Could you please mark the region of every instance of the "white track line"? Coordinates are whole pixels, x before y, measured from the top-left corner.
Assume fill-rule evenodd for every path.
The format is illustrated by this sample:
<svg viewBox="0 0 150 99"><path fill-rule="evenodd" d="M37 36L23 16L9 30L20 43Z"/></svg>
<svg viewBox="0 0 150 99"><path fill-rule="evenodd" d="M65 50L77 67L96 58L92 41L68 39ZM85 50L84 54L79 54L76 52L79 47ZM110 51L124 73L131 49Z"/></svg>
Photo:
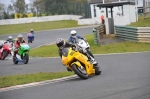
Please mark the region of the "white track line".
<svg viewBox="0 0 150 99"><path fill-rule="evenodd" d="M64 77L56 79L43 81L39 82L37 82L26 84L13 86L4 88L0 88L0 92L8 91L18 89L31 87L36 86L48 84L53 83L64 81L73 79L77 77L78 76L74 75L72 76Z"/></svg>

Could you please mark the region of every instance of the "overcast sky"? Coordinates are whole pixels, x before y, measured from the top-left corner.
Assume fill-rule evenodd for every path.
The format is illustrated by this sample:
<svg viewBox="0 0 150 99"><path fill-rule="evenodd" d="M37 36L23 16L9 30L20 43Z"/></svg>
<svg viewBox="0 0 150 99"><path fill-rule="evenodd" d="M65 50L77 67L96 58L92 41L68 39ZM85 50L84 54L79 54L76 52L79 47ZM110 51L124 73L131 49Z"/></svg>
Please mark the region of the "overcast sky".
<svg viewBox="0 0 150 99"><path fill-rule="evenodd" d="M0 0L0 3L2 3L6 5L12 4L11 1L12 0ZM29 0L25 0L26 4L30 3L30 1Z"/></svg>

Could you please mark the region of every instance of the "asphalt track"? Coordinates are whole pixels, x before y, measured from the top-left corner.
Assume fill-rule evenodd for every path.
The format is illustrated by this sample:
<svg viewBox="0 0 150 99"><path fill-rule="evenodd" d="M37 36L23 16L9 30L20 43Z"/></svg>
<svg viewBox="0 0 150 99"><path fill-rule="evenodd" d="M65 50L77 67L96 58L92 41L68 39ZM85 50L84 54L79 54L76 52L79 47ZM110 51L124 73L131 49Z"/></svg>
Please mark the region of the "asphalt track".
<svg viewBox="0 0 150 99"><path fill-rule="evenodd" d="M83 80L78 77L75 77L71 79L59 81L57 82L47 82L43 84L35 86L31 86L21 87L20 88L3 91L1 89L0 94L0 99L150 99L150 60L149 62L150 56L150 52L146 52L144 53L135 53L123 54L101 55L97 55L96 58L97 59L102 70L102 74L98 76L93 76L86 80ZM49 63L45 63L42 67L38 66L33 62L29 63L31 64L35 64L34 66L30 65L32 67L26 66L18 65L18 69L19 68L23 67L25 71L32 71L34 67L38 67L38 69L45 70L46 67L50 71L58 68L64 70L65 68L58 62L56 61L60 59L53 60L49 59L49 62L52 61L56 64L54 65L45 66ZM48 59L42 59L43 63ZM30 70L26 69L28 68L32 70ZM35 60L37 59L33 59L33 61Z"/></svg>
<svg viewBox="0 0 150 99"><path fill-rule="evenodd" d="M70 28L60 29L49 30L39 31L35 31L35 40L34 42L29 44L30 47L33 48L40 46L40 45L53 43L58 39L56 38L61 38L68 39L70 35L70 31L75 29L79 35L84 36L88 34L91 34L93 30L94 27L97 27L95 26L85 26L83 27ZM10 35L3 35L5 36L0 36L0 40L4 40L8 38L7 37ZM28 31L27 33L21 33L24 37L27 42L27 35ZM11 36L14 38L16 38L18 34L12 34Z"/></svg>
<svg viewBox="0 0 150 99"><path fill-rule="evenodd" d="M0 99L150 99L150 52L144 52L142 53L135 53L119 54L101 55L97 55L95 56L97 61L98 61L100 66L101 66L102 74L98 76L93 76L86 80L83 80L78 77L73 77L75 78L60 81L56 82L48 82L44 84L32 86L21 87L16 89L6 90L1 90L0 93ZM12 60L8 59L9 60L0 61L0 75L9 75L16 74L33 73L43 71L43 72L58 71L63 71L67 69L61 64L60 58L52 58L40 59L38 58L34 59L30 58L29 64L25 65L23 64L13 65ZM53 36L53 38L51 41L55 40L57 36ZM32 45L32 47L35 47L39 45L37 45ZM47 41L48 40L44 40L43 43ZM83 31L85 30L87 29L83 29ZM38 39L37 41L34 42L38 42ZM46 32L49 33L51 32Z"/></svg>

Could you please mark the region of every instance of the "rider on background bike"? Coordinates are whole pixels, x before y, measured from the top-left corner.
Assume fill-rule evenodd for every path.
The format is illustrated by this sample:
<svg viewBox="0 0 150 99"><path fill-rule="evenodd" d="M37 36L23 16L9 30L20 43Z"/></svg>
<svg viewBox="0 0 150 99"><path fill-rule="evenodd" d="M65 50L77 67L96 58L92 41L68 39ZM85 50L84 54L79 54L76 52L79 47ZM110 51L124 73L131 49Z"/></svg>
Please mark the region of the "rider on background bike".
<svg viewBox="0 0 150 99"><path fill-rule="evenodd" d="M13 37L12 36L8 36L7 40L5 40L11 43L13 42Z"/></svg>
<svg viewBox="0 0 150 99"><path fill-rule="evenodd" d="M77 43L78 38L79 39L83 39L84 41L84 38L76 34L78 33L74 30L73 30L69 33L71 33L70 38L69 36L68 42L75 43Z"/></svg>
<svg viewBox="0 0 150 99"><path fill-rule="evenodd" d="M31 33L33 37L33 41L34 39L34 30L32 28L29 33Z"/></svg>
<svg viewBox="0 0 150 99"><path fill-rule="evenodd" d="M17 37L17 39L14 44L16 51L15 49L13 57L15 58L17 53L18 53L18 48L20 48L20 44L22 43L26 43L26 41L24 39L22 34L19 34Z"/></svg>
<svg viewBox="0 0 150 99"><path fill-rule="evenodd" d="M13 45L14 41L12 36L8 36L8 37L5 43L11 43L12 47Z"/></svg>
<svg viewBox="0 0 150 99"><path fill-rule="evenodd" d="M70 42L68 43L78 43L78 41L76 40L80 39L84 39L82 40L86 41L84 38L76 34L78 33L74 30L73 30L69 33L71 33L70 37L68 41ZM81 51L82 53L83 54L87 56L88 58L90 60L92 59L86 55L88 54L85 54L88 52ZM93 56L92 56L93 58L95 57ZM97 64L96 62L95 64ZM82 49L81 48L81 50L82 50ZM93 64L94 64L94 63L93 62Z"/></svg>

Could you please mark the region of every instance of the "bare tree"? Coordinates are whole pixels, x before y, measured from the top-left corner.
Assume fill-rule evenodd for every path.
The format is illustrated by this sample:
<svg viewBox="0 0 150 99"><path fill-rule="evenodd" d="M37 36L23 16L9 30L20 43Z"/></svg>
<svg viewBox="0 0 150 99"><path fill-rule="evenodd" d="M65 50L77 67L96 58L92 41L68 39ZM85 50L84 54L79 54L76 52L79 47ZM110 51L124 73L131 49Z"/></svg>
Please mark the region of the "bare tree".
<svg viewBox="0 0 150 99"><path fill-rule="evenodd" d="M11 14L14 13L14 7L10 4L9 4L7 9L7 13Z"/></svg>
<svg viewBox="0 0 150 99"><path fill-rule="evenodd" d="M25 0L16 0L16 2L13 2L13 5L16 13L22 13L23 14L27 12L27 9L28 5L26 5Z"/></svg>
<svg viewBox="0 0 150 99"><path fill-rule="evenodd" d="M37 15L40 15L45 12L44 1L45 0L35 0L33 4L33 5L35 8L37 12Z"/></svg>
<svg viewBox="0 0 150 99"><path fill-rule="evenodd" d="M4 14L3 13L5 12L5 8L3 7L6 6L2 3L0 3L0 19L3 19L4 18Z"/></svg>

